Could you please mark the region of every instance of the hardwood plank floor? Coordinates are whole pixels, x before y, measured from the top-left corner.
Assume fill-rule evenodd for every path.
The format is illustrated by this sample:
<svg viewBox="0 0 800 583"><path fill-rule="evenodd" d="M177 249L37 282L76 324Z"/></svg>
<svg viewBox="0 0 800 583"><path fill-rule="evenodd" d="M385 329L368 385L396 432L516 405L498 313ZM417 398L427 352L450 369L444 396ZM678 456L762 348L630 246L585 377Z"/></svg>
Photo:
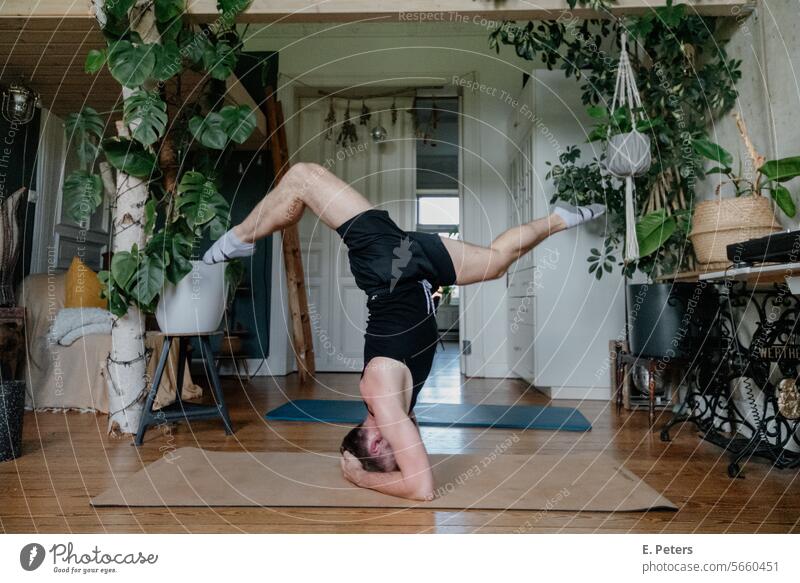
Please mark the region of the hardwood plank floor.
<svg viewBox="0 0 800 583"><path fill-rule="evenodd" d="M26 413L23 457L0 465L0 532L160 532L322 532L400 533L459 532L654 532L800 533L800 482L797 471L780 471L756 459L744 467L745 479L730 480L726 475L727 457L715 446L701 441L689 427L676 431L672 443L661 443L657 433L648 432L646 412L615 414L610 403L559 401L555 404L576 406L592 421L593 429L586 433L535 431L517 432L520 438L507 453L597 451L614 457L679 506L679 512L596 513L592 512L450 511L361 509L181 508L92 508L88 500L176 447L191 446L230 451L336 451L345 429L318 424L266 423L263 413L291 398L348 398L357 395L357 374L320 374L315 386L299 387L296 375L275 378L260 377L245 385L231 378L223 382L237 433L226 438L219 422L208 421L150 430L142 447L134 449L129 438L117 439L106 437L106 416L76 413ZM454 357L443 352L422 396L422 401L545 404L549 399L517 380L460 378ZM422 428L422 435L431 453L488 453L513 433L505 430Z"/></svg>

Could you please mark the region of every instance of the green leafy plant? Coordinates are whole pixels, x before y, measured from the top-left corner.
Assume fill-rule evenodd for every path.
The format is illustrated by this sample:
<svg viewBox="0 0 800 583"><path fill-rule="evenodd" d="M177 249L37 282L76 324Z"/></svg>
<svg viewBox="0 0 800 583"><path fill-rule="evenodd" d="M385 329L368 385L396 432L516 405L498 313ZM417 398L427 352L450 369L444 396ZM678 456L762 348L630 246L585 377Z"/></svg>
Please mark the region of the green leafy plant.
<svg viewBox="0 0 800 583"><path fill-rule="evenodd" d="M575 205L587 205L599 200L604 201L608 211L606 220L610 226L602 248L592 248L587 259L589 265L589 272L599 279L606 273L610 273L617 260L615 250L620 243L620 233L624 233L624 193L618 181L608 179L601 166L602 160L595 159L588 163L581 163L581 150L575 146L569 146L560 154L558 164L546 163L550 168L545 178L554 182L555 191L550 202L554 203L560 199Z"/></svg>
<svg viewBox="0 0 800 583"><path fill-rule="evenodd" d="M625 230L624 217L624 192L619 182L613 179L603 179L597 161L587 165L568 164L563 175L553 177L552 172L547 175L554 179L558 191L550 202L555 202L559 199L572 201L573 204L588 204L601 199L597 196L601 193L608 209L607 222L608 228L602 247L591 249L587 261L589 265L589 272L599 280L606 274L611 274L618 264L630 276L634 269L633 265L624 265L618 257ZM640 251L640 261L645 261L666 245L679 230L686 235L689 227L689 215L685 212L668 214L663 208L643 215L635 227ZM590 190L581 190L587 186Z"/></svg>
<svg viewBox="0 0 800 583"><path fill-rule="evenodd" d="M153 144L164 135L167 121L167 105L160 97L157 91L150 91L138 90L124 101L123 113L123 120L127 126L132 127L132 137L137 141L146 146Z"/></svg>
<svg viewBox="0 0 800 583"><path fill-rule="evenodd" d="M642 110L636 109L632 112L627 106L618 108L612 113L600 106L591 106L586 109L589 116L598 121L589 136L589 141L605 140L610 135L626 133L637 131L641 133L650 133L658 129L664 122L659 118L644 118L636 117L635 125L631 123L631 114L638 115Z"/></svg>
<svg viewBox="0 0 800 583"><path fill-rule="evenodd" d="M146 244L115 252L109 270L99 273L110 311L121 317L131 305L152 313L165 283L176 284L190 272L198 243L205 237L215 240L229 227L230 205L220 193L220 171L233 147L246 141L256 127L255 113L248 106L224 104L224 80L232 75L242 48L235 24L236 17L249 6L250 0L218 0L219 17L212 25L194 24L186 17L186 0L154 0L150 5L135 7L135 0L118 0L99 7L98 19L108 47L89 51L83 68L92 75L106 68L125 91L121 111L111 111L107 119L89 106L65 118L65 130L81 166L66 177L63 190L66 215L78 223L86 222L103 201L103 183L98 166L103 161L120 172L144 181L148 192L142 223ZM143 10L152 10L159 37L158 42L147 42L134 30ZM199 73L204 80L184 99L180 77L187 73ZM108 137L107 130L119 114L130 135ZM241 274L241 266L228 265L228 271Z"/></svg>
<svg viewBox="0 0 800 583"><path fill-rule="evenodd" d="M189 122L189 128L193 136L204 146L212 149L223 150L228 144L229 140L239 144L244 143L252 133L256 125L255 115L249 107L229 105L224 107L218 112L211 112L206 117L194 116Z"/></svg>
<svg viewBox="0 0 800 583"><path fill-rule="evenodd" d="M624 241L624 207L618 185L600 189L602 157L586 162L565 163L562 158L557 165L566 174L550 173L556 185L555 197L576 204L600 203L609 206L608 233L603 248L594 250L588 259L593 274L600 278L616 262L628 276L638 269L652 277L689 267L692 255L688 236L697 180L705 176L703 156L691 147L691 141L706 137L710 121L730 110L737 97L735 86L741 75L741 62L727 57L724 38L717 38L720 18L699 16L684 6L668 0L667 5L649 11L645 14L617 20L603 17L608 5L597 7L588 2L570 3L597 8L599 17L587 19L564 18L554 21L535 23L502 22L489 36L489 47L499 52L504 44L513 47L519 57L528 60L540 59L549 69L561 68L567 78L573 78L580 83L581 97L596 125L590 134L589 141L604 140L608 134L631 131L630 112L626 110L607 111L614 93L621 32L626 29L630 40L628 50L643 105L644 122L636 123L636 129L650 136L655 160L648 172L636 178L636 208L642 213L637 218L640 260L628 264L618 261ZM654 191L664 195L657 205L651 204Z"/></svg>
<svg viewBox="0 0 800 583"><path fill-rule="evenodd" d="M67 137L72 144L78 157L81 169L86 170L92 163L99 152L98 143L103 137L105 129L104 123L96 110L87 106L81 112L69 114L65 120L65 129Z"/></svg>
<svg viewBox="0 0 800 583"><path fill-rule="evenodd" d="M720 146L704 138L693 140L693 148L700 156L719 164L706 172L709 174L723 174L734 188L735 196L768 194L785 215L791 218L795 217L797 213L796 206L789 191L783 184L800 176L800 157L789 157L777 160L767 161L760 164L754 177L750 178L743 173L741 161L737 172L732 169L733 157L730 153ZM725 183L721 182L720 187Z"/></svg>

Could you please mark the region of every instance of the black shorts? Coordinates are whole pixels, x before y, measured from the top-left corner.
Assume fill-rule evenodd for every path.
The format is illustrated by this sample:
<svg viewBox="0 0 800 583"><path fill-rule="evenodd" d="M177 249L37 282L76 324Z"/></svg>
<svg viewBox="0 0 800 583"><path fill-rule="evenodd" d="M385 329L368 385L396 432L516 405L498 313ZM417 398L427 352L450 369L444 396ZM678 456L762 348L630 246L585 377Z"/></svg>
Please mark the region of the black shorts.
<svg viewBox="0 0 800 583"><path fill-rule="evenodd" d="M410 282L416 283L425 279L431 283L434 291L441 285L451 285L455 283L456 275L452 261L438 234L402 231L384 210L371 209L352 217L336 229L347 246L351 270L358 286L369 295L385 290L392 290L402 284Z"/></svg>
<svg viewBox="0 0 800 583"><path fill-rule="evenodd" d="M390 218L387 211L370 209L348 220L337 229L347 247L350 267L357 285L368 294L367 306L369 314L365 333L364 366L377 355L402 362L410 369L413 381L411 410L430 371L439 336L431 296L441 285L453 285L456 279L453 263L439 236L435 234L403 231Z"/></svg>

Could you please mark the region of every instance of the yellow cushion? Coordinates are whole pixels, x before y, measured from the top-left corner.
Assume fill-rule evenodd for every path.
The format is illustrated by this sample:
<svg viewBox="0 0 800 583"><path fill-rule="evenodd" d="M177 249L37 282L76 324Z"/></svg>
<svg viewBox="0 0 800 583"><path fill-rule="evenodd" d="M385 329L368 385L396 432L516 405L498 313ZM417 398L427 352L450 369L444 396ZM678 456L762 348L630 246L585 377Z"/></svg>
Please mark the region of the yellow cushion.
<svg viewBox="0 0 800 583"><path fill-rule="evenodd" d="M93 307L107 309L107 300L100 297L101 285L96 273L84 264L78 257L74 257L66 275L65 286L65 308Z"/></svg>

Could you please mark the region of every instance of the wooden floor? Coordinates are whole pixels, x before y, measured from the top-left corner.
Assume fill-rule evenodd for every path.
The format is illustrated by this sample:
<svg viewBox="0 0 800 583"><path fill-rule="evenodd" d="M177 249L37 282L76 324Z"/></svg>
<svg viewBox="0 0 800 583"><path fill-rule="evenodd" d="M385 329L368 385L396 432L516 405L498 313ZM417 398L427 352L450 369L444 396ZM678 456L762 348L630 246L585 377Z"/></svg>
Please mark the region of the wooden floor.
<svg viewBox="0 0 800 583"><path fill-rule="evenodd" d="M244 386L232 378L224 383L236 430L235 436L225 437L218 422L207 421L150 431L142 448L133 448L131 440L106 437L106 416L80 413L26 413L23 457L0 465L0 531L7 532L390 532L405 533L456 532L641 532L698 532L777 533L800 532L800 480L796 471L779 471L758 460L745 465L746 479L730 480L726 473L726 457L714 446L700 441L689 427L682 429L668 445L648 430L646 412L626 413L618 417L607 402L557 402L577 406L594 424L588 433L526 431L508 453L595 451L611 455L681 507L678 512L662 511L624 513L568 512L383 510L379 509L162 508L92 508L88 500L172 449L183 446L232 451L336 451L345 429L316 424L266 423L262 417L265 411L293 398L346 398L356 393L357 374L321 374L315 387L298 387L296 375L277 378L261 377ZM439 354L440 361L422 395L423 401L544 404L547 398L516 380L464 379L458 375L457 363L449 354ZM423 437L431 453L478 453L491 451L511 433L501 430L422 428Z"/></svg>

